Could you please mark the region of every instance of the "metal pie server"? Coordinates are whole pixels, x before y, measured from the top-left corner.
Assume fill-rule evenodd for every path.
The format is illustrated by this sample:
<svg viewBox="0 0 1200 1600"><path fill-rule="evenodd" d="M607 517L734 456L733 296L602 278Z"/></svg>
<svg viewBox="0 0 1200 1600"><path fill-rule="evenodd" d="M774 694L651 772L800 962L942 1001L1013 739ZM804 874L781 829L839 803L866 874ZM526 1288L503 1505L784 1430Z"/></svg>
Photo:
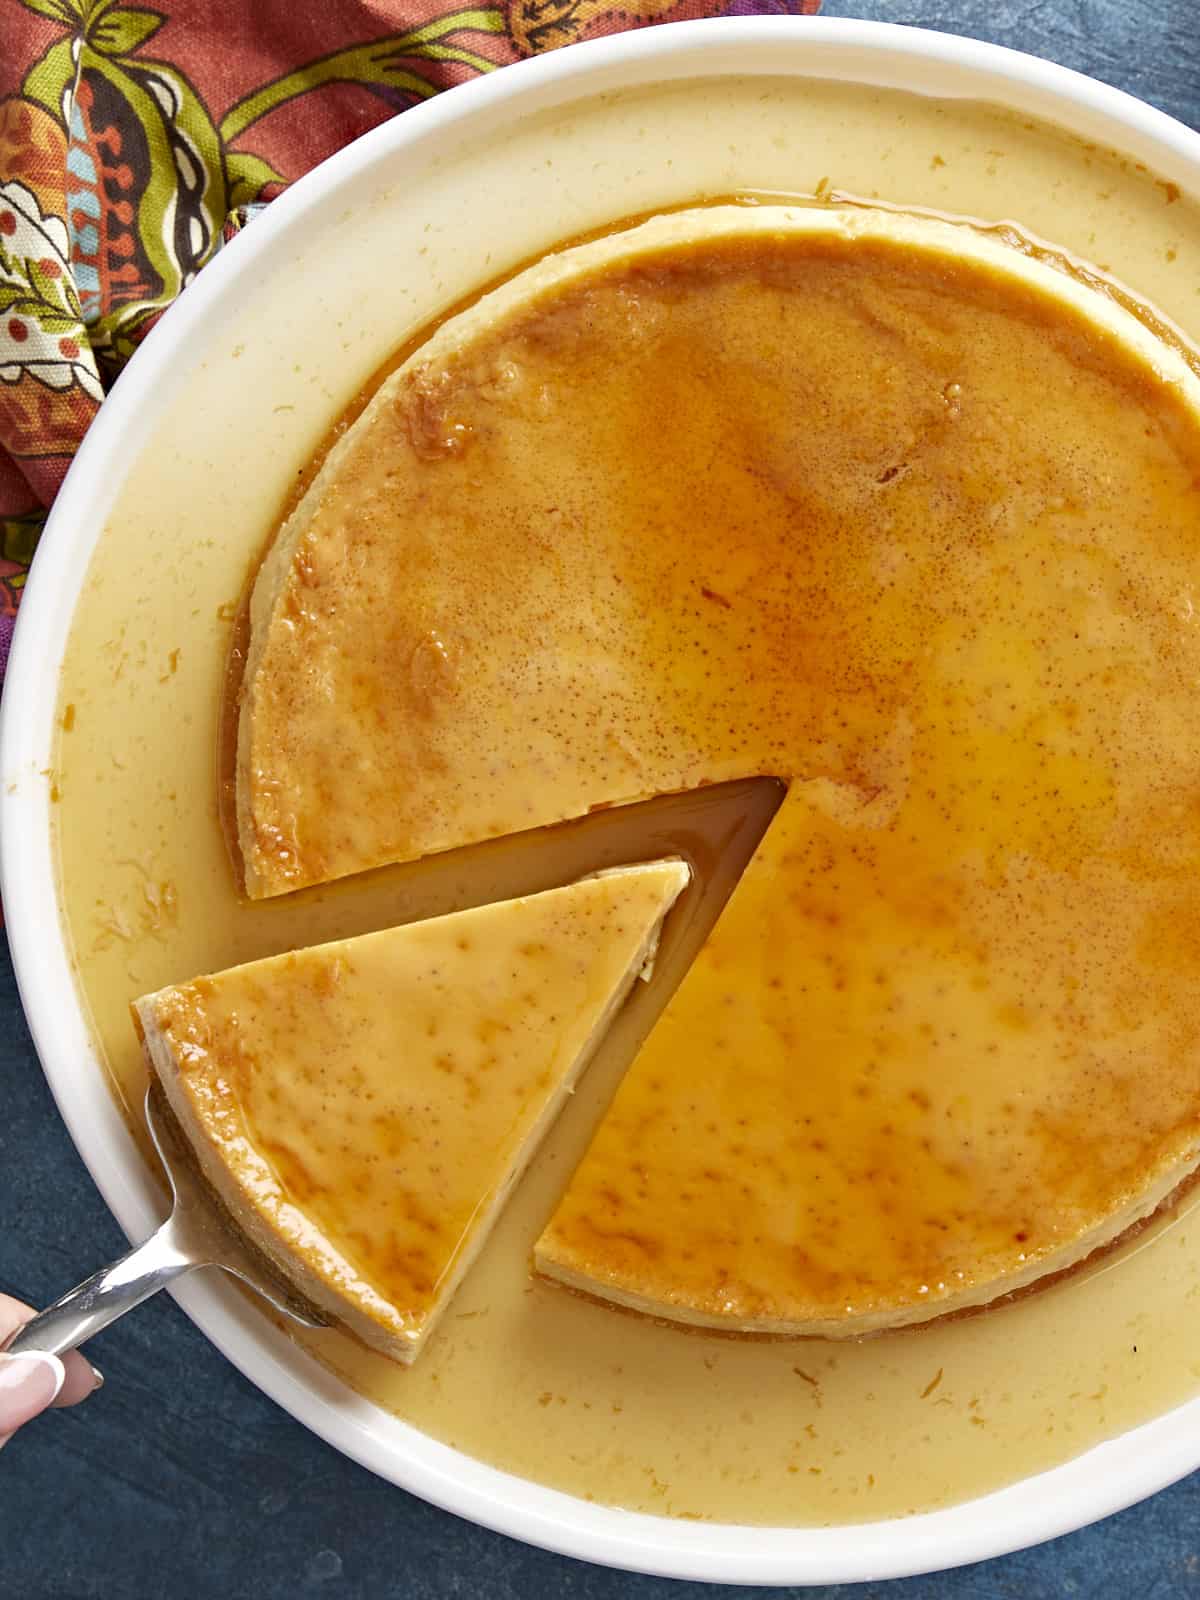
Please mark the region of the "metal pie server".
<svg viewBox="0 0 1200 1600"><path fill-rule="evenodd" d="M326 1326L326 1320L274 1275L259 1255L237 1237L199 1175L156 1085L152 1083L145 1101L147 1126L174 1195L172 1212L163 1224L143 1243L90 1277L20 1327L2 1347L4 1353L41 1352L59 1355L72 1350L184 1274L205 1266L219 1267L242 1281L276 1310L307 1328Z"/></svg>

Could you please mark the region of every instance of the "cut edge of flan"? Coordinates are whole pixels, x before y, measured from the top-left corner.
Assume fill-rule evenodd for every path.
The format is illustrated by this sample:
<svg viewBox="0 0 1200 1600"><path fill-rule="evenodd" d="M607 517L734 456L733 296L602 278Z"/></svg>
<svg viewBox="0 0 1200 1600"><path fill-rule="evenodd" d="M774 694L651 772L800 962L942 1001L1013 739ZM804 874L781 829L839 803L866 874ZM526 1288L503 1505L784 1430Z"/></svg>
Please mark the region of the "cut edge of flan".
<svg viewBox="0 0 1200 1600"><path fill-rule="evenodd" d="M465 1239L436 1287L436 1301L418 1323L370 1282L289 1196L271 1163L254 1144L238 1106L217 1117L204 1117L186 1083L185 1048L174 1049L162 1025L164 1009L195 985L285 961L292 952L227 969L208 980L169 986L134 1000L130 1007L149 1067L162 1087L170 1112L229 1223L314 1307L366 1345L407 1365L416 1359L485 1243L506 1202L639 978L650 977L664 921L691 878L690 868L681 858L602 870L565 887L476 908L484 913L572 893L599 880L640 879L652 902L631 943L628 959L598 1007L583 1043L551 1087L544 1104L495 1188L485 1188ZM317 955L372 941L401 938L412 929L463 923L475 914L469 910L310 948L300 954Z"/></svg>
<svg viewBox="0 0 1200 1600"><path fill-rule="evenodd" d="M303 497L277 532L254 579L249 608L250 629L240 693L236 762L236 816L238 848L245 892L252 899L267 898L432 851L418 848L327 872L318 859L302 860L302 845L259 817L255 799L260 778L268 790L272 779L260 772L255 743L256 702L260 670L270 632L284 598L298 545L377 412L395 402L414 375L432 375L480 336L499 329L559 289L633 260L717 240L807 236L820 239L900 244L917 252L981 266L1060 302L1080 314L1143 361L1164 382L1176 387L1200 413L1200 377L1177 347L1143 324L1119 299L1035 253L1025 253L1009 240L960 221L863 206L724 204L662 214L590 241L553 251L446 320L385 380L360 416L331 449ZM791 779L805 775L749 770L740 776ZM432 850L476 842L475 836L436 843ZM650 797L641 793L625 796L626 804ZM546 822L569 820L571 810Z"/></svg>
<svg viewBox="0 0 1200 1600"><path fill-rule="evenodd" d="M954 1292L930 1288L922 1300L858 1308L848 1304L842 1317L806 1313L797 1305L781 1306L777 1314L744 1315L733 1303L726 1312L714 1304L699 1304L666 1294L655 1298L611 1276L589 1272L586 1266L554 1236L553 1218L536 1242L532 1258L536 1278L593 1301L666 1324L738 1338L855 1340L893 1331L916 1330L943 1319L963 1316L1019 1297L1050 1282L1070 1278L1094 1259L1118 1248L1161 1213L1169 1211L1200 1176L1200 1147L1197 1143L1164 1169L1126 1205L1063 1247L1038 1253L1022 1270Z"/></svg>

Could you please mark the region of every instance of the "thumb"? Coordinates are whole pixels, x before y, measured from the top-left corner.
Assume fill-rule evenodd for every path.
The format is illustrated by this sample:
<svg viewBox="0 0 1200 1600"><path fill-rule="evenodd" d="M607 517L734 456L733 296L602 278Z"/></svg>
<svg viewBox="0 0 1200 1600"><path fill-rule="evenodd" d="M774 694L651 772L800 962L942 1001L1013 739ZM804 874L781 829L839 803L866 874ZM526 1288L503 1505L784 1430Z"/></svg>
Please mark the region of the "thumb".
<svg viewBox="0 0 1200 1600"><path fill-rule="evenodd" d="M59 1394L66 1377L63 1362L56 1355L30 1352L17 1355L0 1355L0 1441L49 1406Z"/></svg>

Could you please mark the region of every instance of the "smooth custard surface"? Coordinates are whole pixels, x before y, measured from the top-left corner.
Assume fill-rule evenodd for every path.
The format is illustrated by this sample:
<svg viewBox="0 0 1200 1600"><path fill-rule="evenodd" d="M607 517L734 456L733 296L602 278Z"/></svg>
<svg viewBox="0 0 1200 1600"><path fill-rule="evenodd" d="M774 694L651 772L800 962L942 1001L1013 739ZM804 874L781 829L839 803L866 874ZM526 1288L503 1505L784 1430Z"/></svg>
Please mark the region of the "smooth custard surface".
<svg viewBox="0 0 1200 1600"><path fill-rule="evenodd" d="M653 949L661 921L689 878L682 862L664 862L610 872L561 889L262 960L145 997L136 1004L149 1053L205 1171L251 1237L323 1305L362 1337L405 1360L416 1354L519 1173Z"/></svg>
<svg viewBox="0 0 1200 1600"><path fill-rule="evenodd" d="M617 243L574 273L551 261L445 328L389 382L329 460L269 556L255 592L238 781L250 892L268 894L655 793L761 772L789 780L789 796L692 972L634 1065L537 1251L542 1270L624 1304L731 1329L856 1333L979 1302L1070 1264L1153 1209L1196 1164L1200 1103L1198 965L1200 826L1191 720L1200 659L1193 602L1200 450L1196 379L1184 362L1098 294L964 230L902 217L704 212Z"/></svg>

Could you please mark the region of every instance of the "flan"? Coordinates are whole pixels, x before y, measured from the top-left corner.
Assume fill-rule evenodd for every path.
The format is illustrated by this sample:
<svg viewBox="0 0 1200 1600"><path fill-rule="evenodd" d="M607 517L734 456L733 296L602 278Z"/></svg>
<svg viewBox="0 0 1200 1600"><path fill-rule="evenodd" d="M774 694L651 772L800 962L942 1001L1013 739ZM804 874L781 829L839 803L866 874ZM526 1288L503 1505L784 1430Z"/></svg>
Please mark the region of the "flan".
<svg viewBox="0 0 1200 1600"><path fill-rule="evenodd" d="M330 454L270 550L255 584L239 728L237 817L248 893L259 898L656 794L759 773L786 780L788 795L693 968L633 1064L535 1252L541 1274L615 1304L725 1332L857 1336L988 1303L1069 1269L1155 1211L1200 1165L1200 812L1194 728L1200 621L1193 602L1200 535L1200 388L1191 351L1082 275L986 230L877 210L760 205L679 212L552 255L448 321L389 378Z"/></svg>
<svg viewBox="0 0 1200 1600"><path fill-rule="evenodd" d="M133 1006L146 1053L203 1172L237 1225L315 1305L365 1342L405 1363L414 1360L484 1241L505 1200L631 987L652 961L662 921L690 877L682 861L663 861L601 873L567 887L253 962L145 996Z"/></svg>

